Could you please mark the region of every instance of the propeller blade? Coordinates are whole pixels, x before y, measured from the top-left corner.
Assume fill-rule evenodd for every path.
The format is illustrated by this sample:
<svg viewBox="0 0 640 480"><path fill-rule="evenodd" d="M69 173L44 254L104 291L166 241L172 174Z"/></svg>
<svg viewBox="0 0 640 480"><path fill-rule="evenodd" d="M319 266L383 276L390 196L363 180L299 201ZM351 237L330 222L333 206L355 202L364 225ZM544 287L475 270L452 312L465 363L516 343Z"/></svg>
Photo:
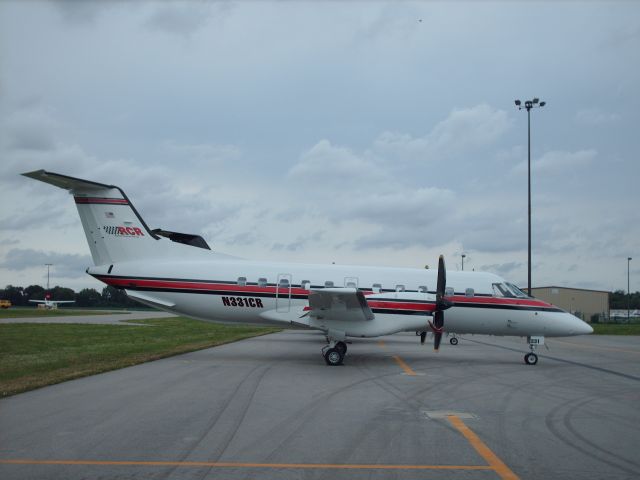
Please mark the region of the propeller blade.
<svg viewBox="0 0 640 480"><path fill-rule="evenodd" d="M446 271L445 267L444 256L440 255L439 259L438 268L437 286L436 293L436 298L438 299L444 297L446 286Z"/></svg>
<svg viewBox="0 0 640 480"><path fill-rule="evenodd" d="M441 342L442 337L442 333L434 333L434 349L437 353L439 351L439 347Z"/></svg>
<svg viewBox="0 0 640 480"><path fill-rule="evenodd" d="M433 331L434 335L434 350L438 352L441 341L443 333L444 319L444 313L439 310L434 313L434 321L431 327Z"/></svg>

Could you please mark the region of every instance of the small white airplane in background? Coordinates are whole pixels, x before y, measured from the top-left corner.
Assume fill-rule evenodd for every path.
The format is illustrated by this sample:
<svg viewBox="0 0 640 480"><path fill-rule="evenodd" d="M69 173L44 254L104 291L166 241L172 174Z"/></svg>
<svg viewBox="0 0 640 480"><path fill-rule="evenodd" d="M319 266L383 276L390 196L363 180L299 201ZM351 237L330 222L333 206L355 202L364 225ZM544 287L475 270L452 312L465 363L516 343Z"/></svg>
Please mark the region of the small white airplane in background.
<svg viewBox="0 0 640 480"><path fill-rule="evenodd" d="M474 272L449 272L449 285L442 255L437 272L423 269L260 262L245 260L211 251L204 239L200 236L149 228L124 192L118 187L39 170L22 175L68 190L74 197L95 266L86 269L88 273L106 284L125 290L130 297L149 306L207 321L215 321L303 326L324 332L329 343L321 350L327 365L342 365L347 350L346 337L376 337L404 331L417 331L423 344L428 330L433 331L435 351L439 349L443 333L504 335L527 337L531 352L525 355L526 364L537 364L536 346L544 344L544 337L569 336L592 333L592 328L580 319L548 303L529 297L512 284L493 274Z"/></svg>
<svg viewBox="0 0 640 480"><path fill-rule="evenodd" d="M43 305L45 309L56 309L59 304L73 303L76 302L72 300L66 301L55 301L50 299L50 294L46 294L44 300L34 300L30 299L29 302L38 303L36 304Z"/></svg>

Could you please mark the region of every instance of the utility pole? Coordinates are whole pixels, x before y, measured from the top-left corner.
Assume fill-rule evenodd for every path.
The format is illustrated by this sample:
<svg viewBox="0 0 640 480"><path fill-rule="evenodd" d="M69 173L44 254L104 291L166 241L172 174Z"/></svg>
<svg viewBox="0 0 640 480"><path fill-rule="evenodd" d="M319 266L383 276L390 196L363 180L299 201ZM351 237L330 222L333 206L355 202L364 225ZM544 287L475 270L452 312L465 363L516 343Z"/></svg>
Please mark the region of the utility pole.
<svg viewBox="0 0 640 480"><path fill-rule="evenodd" d="M44 264L47 266L47 292L49 291L50 285L49 287L50 273L50 266L54 265L49 263L48 263Z"/></svg>
<svg viewBox="0 0 640 480"><path fill-rule="evenodd" d="M630 262L632 259L632 257L628 257L628 278L627 299L627 303L628 309L627 307L628 313L628 323L630 323L630 301L631 297L630 288Z"/></svg>
<svg viewBox="0 0 640 480"><path fill-rule="evenodd" d="M461 256L462 260L462 271L464 271L464 260L466 256L466 254L462 254Z"/></svg>

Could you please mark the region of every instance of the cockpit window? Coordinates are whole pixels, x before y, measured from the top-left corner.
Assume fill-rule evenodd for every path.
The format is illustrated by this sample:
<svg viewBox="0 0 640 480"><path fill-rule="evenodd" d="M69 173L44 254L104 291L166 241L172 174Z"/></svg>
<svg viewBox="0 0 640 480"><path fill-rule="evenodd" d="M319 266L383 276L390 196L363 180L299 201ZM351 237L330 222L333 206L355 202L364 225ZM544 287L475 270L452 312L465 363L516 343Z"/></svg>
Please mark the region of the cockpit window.
<svg viewBox="0 0 640 480"><path fill-rule="evenodd" d="M498 297L515 298L527 298L529 297L516 286L510 283L507 282L503 283L493 283L493 290L494 296Z"/></svg>
<svg viewBox="0 0 640 480"><path fill-rule="evenodd" d="M506 283L506 284L514 295L519 298L526 298L529 296L526 294L516 286L514 284L510 283Z"/></svg>
<svg viewBox="0 0 640 480"><path fill-rule="evenodd" d="M508 289L508 288L505 284L497 283L492 284L494 296L499 297L503 297L512 298L516 296Z"/></svg>

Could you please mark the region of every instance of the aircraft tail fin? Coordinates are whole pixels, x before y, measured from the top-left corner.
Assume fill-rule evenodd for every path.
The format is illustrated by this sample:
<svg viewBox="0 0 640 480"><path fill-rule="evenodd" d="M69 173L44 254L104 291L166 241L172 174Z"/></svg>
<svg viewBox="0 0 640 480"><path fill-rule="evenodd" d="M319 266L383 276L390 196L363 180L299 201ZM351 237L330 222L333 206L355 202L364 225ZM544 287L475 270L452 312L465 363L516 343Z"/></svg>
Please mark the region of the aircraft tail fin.
<svg viewBox="0 0 640 480"><path fill-rule="evenodd" d="M126 195L119 187L76 178L41 170L22 174L23 175L67 190L73 195L95 265L106 265L131 260L160 257L164 249L160 239L146 224Z"/></svg>

